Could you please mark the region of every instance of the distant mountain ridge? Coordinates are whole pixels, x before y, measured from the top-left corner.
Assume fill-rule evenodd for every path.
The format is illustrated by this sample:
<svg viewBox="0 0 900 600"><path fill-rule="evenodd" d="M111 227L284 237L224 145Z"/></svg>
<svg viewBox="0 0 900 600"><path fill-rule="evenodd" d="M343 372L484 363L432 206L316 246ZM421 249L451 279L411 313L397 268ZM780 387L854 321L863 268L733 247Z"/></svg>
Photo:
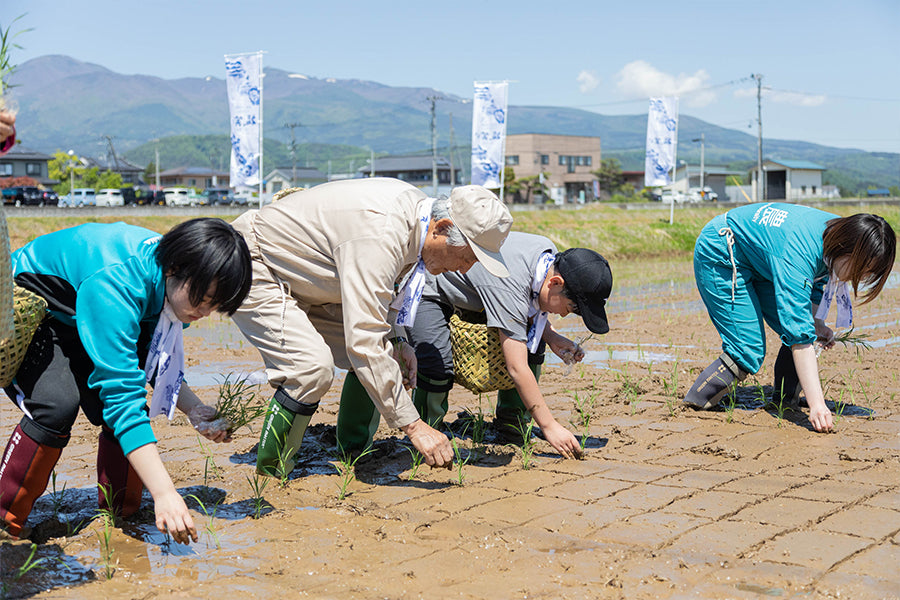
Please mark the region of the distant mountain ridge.
<svg viewBox="0 0 900 600"><path fill-rule="evenodd" d="M151 76L118 74L99 65L81 62L66 56L50 55L24 62L13 75L13 95L19 103L20 138L27 147L45 152L72 149L81 154L98 155L105 153L105 136L110 136L118 153L131 157L130 151L143 146L137 154L145 156L148 141L175 136L227 136L229 119L224 79L210 77L169 80ZM471 132L471 104L456 96L429 88L393 87L369 81L324 79L296 75L276 68L267 68L264 83L264 132L268 150L270 141L290 144L292 128L297 143L353 146L379 153L411 153L431 148L430 98L435 96L439 144L449 145L451 114L455 146L469 146ZM646 115L609 116L573 108L511 105L509 111L508 133L545 133L599 136L604 155L620 157L626 169L641 169L646 129ZM804 142L764 138L764 156L776 158L809 160L823 165L837 176L852 178L857 184L884 187L900 185L900 154L835 148ZM679 118L679 159L699 163L699 145L686 142L704 133L707 164L747 165L756 162L756 137L737 130L721 128L685 114ZM217 151L225 155L228 146Z"/></svg>

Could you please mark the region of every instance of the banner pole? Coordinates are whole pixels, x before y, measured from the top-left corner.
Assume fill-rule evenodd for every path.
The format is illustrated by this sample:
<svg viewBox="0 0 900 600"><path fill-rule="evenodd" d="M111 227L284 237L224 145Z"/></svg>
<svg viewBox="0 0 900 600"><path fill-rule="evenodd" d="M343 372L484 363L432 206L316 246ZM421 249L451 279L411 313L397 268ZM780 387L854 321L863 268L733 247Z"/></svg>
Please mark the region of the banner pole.
<svg viewBox="0 0 900 600"><path fill-rule="evenodd" d="M259 208L263 208L263 165L264 145L263 122L263 96L264 80L263 57L263 51L258 52L260 69L259 88L260 93L259 104L259 160L259 182L258 186L259 192Z"/></svg>

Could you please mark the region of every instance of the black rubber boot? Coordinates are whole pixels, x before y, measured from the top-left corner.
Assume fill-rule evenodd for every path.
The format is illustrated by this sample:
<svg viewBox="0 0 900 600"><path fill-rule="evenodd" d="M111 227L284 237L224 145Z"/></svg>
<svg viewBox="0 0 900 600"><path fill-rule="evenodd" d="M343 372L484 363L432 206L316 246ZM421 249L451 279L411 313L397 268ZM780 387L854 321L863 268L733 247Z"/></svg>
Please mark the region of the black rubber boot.
<svg viewBox="0 0 900 600"><path fill-rule="evenodd" d="M782 345L775 362L774 369L774 387L772 397L772 403L776 405L798 407L800 403L800 394L802 390L790 346Z"/></svg>
<svg viewBox="0 0 900 600"><path fill-rule="evenodd" d="M707 410L717 405L725 394L731 390L733 384L741 381L749 374L742 370L728 355L724 353L707 367L695 381L684 399L684 403L696 409Z"/></svg>

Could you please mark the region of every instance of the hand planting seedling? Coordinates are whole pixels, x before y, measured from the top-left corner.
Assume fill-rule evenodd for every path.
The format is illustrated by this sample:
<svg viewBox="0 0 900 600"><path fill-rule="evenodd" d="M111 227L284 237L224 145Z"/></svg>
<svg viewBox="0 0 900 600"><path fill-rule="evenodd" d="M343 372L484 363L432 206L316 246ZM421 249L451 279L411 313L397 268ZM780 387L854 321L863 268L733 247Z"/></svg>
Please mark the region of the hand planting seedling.
<svg viewBox="0 0 900 600"><path fill-rule="evenodd" d="M208 426L214 428L227 430L229 436L240 427L247 426L254 420L262 416L266 413L268 402L258 393L260 385L248 383L248 379L231 373L226 376L219 389L219 398L214 419Z"/></svg>

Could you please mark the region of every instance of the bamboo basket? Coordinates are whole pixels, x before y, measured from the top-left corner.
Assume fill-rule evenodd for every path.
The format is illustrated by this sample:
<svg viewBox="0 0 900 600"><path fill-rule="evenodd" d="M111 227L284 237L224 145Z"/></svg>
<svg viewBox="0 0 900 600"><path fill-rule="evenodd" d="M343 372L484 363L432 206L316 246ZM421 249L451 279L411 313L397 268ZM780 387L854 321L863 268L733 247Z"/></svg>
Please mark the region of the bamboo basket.
<svg viewBox="0 0 900 600"><path fill-rule="evenodd" d="M12 337L14 333L13 302L13 281L9 234L4 210L0 205L0 340L4 340Z"/></svg>
<svg viewBox="0 0 900 600"><path fill-rule="evenodd" d="M18 286L14 286L13 298L14 316L14 333L11 337L0 340L0 387L6 387L11 384L23 361L27 350L37 328L47 313L47 303L42 297Z"/></svg>
<svg viewBox="0 0 900 600"><path fill-rule="evenodd" d="M499 334L496 328L490 328L483 324L470 323L461 319L454 313L450 320L450 335L456 383L462 385L474 393L482 393L515 388L514 383L509 375L501 349Z"/></svg>

